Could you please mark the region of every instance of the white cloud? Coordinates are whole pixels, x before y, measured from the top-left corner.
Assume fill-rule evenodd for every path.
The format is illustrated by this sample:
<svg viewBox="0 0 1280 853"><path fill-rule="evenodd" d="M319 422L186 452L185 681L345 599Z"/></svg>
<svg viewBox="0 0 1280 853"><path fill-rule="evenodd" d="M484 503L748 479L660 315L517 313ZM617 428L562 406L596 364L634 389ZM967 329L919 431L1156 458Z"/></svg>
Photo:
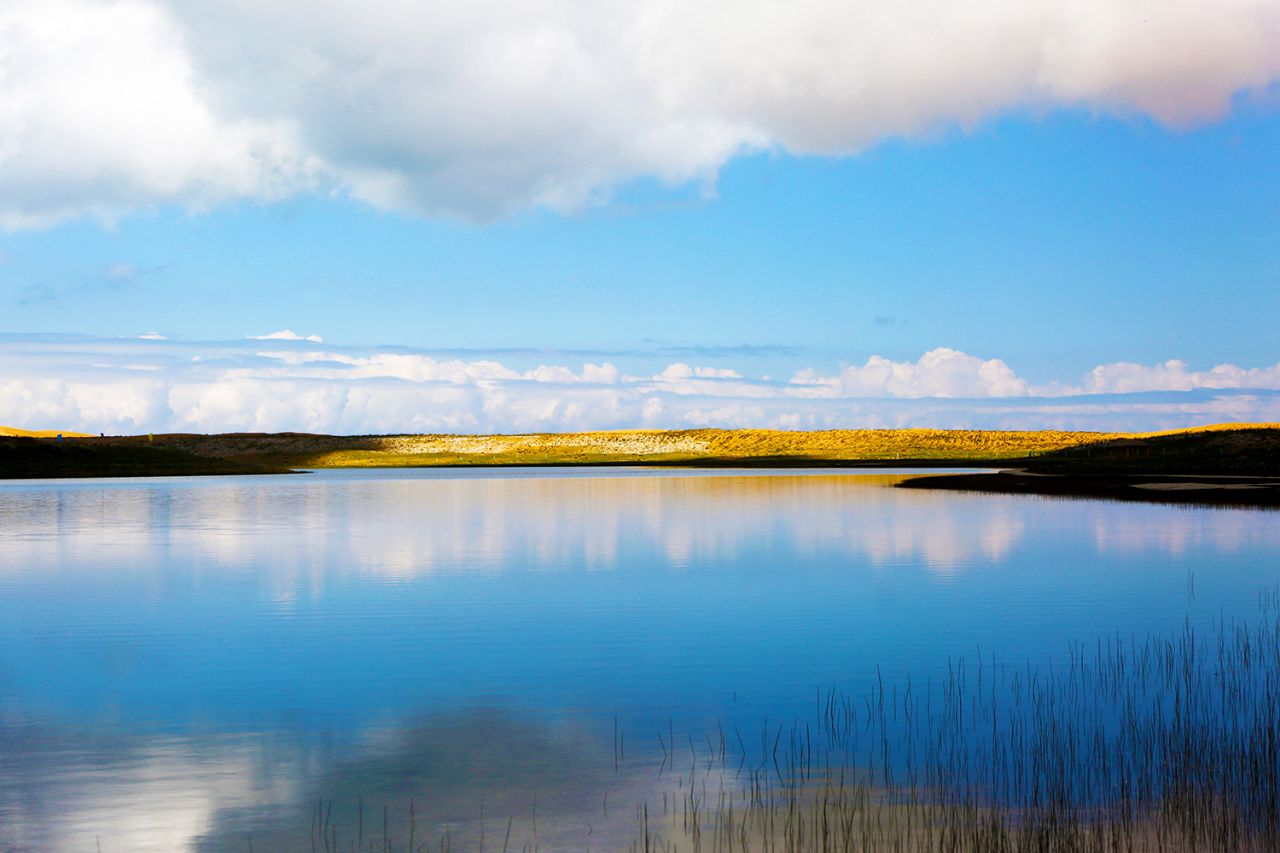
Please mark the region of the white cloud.
<svg viewBox="0 0 1280 853"><path fill-rule="evenodd" d="M1176 359L1148 366L1126 362L1117 362L1096 367L1087 376L1081 392L1106 394L1151 391L1183 391L1202 388L1216 389L1239 388L1280 389L1280 363L1269 367L1255 368L1243 368L1229 364L1220 364L1206 371L1193 371L1185 362Z"/></svg>
<svg viewBox="0 0 1280 853"><path fill-rule="evenodd" d="M82 428L86 431L146 431L151 424L173 424L172 413L166 404L167 386L163 380L128 375L129 371L123 370L109 379L102 378L66 380L37 376L10 375L0 381L0 424L21 426L27 424L57 424L60 429Z"/></svg>
<svg viewBox="0 0 1280 853"><path fill-rule="evenodd" d="M305 431L337 433L565 431L620 428L757 427L796 429L883 427L1159 429L1216 421L1280 421L1280 366L1249 369L1228 364L1197 372L1177 360L1150 367L1126 364L1100 365L1079 384L1030 385L1000 359L984 359L946 348L933 349L914 362L875 357L828 375L809 368L787 383L744 379L738 370L673 363L655 373L628 375L611 362L581 365L543 364L520 370L494 358L443 358L426 353L288 346L269 351L256 341L193 344L155 339L51 340L12 338L0 341L5 376L0 381L0 425L131 434L150 431Z"/></svg>
<svg viewBox="0 0 1280 853"><path fill-rule="evenodd" d="M617 384L620 380L620 374L617 367L610 363L604 363L599 365L591 364L583 364L582 381L600 384Z"/></svg>
<svg viewBox="0 0 1280 853"><path fill-rule="evenodd" d="M934 397L951 398L1014 397L1029 394L1029 386L1000 359L982 359L944 346L927 352L916 362L899 362L873 355L864 365L845 367L837 376L823 375L811 369L798 372L791 381L801 387L796 393L801 396L828 397Z"/></svg>
<svg viewBox="0 0 1280 853"><path fill-rule="evenodd" d="M682 395L703 395L716 397L737 396L750 398L773 395L777 390L766 383L743 379L740 373L732 369L689 365L681 362L668 364L661 372L649 377L624 377L628 381L645 385L655 390Z"/></svg>
<svg viewBox="0 0 1280 853"><path fill-rule="evenodd" d="M669 365L657 375L653 377L655 381L678 381L692 378L729 379L741 378L741 374L731 368L693 367L683 363L674 363Z"/></svg>
<svg viewBox="0 0 1280 853"><path fill-rule="evenodd" d="M892 137L928 134L947 126L967 127L1008 110L1077 107L1183 125L1223 115L1234 93L1267 86L1280 76L1280 6L1275 0L994 0L956 5L923 0L834 0L599 3L592 0L478 0L465 4L316 0L0 0L0 226L32 227L86 213L110 219L138 206L171 203L197 209L231 198L272 199L307 188L338 189L383 208L487 218L538 205L566 211L590 203L631 178L652 177L667 183L710 182L727 159L748 148L839 156Z"/></svg>
<svg viewBox="0 0 1280 853"><path fill-rule="evenodd" d="M542 382L607 384L615 384L620 381L621 376L616 366L608 362L600 364L583 364L581 374L575 374L569 367L540 365L536 369L523 373L524 378Z"/></svg>
<svg viewBox="0 0 1280 853"><path fill-rule="evenodd" d="M377 353L366 356L321 351L275 352L264 351L257 354L263 358L278 362L280 366L263 368L259 366L238 370L238 374L248 377L294 377L301 374L316 379L335 380L352 380L382 378L400 379L411 382L448 382L466 384L490 380L513 380L522 378L521 374L495 361L483 359L469 362L455 359L441 360L425 355L409 353ZM539 368L549 372L553 368Z"/></svg>
<svg viewBox="0 0 1280 853"><path fill-rule="evenodd" d="M289 329L285 329L262 335L248 337L252 340L274 340L297 341L305 341L318 343L322 343L322 338L317 335L301 335Z"/></svg>
<svg viewBox="0 0 1280 853"><path fill-rule="evenodd" d="M273 198L302 186L309 159L296 148L287 116L257 120L218 106L193 63L188 48L191 35L161 4L144 0L43 0L39 3L0 1L0 199L0 226L11 228L39 226L86 213L112 220L129 209L156 203L177 203L197 210L228 198L248 196Z"/></svg>

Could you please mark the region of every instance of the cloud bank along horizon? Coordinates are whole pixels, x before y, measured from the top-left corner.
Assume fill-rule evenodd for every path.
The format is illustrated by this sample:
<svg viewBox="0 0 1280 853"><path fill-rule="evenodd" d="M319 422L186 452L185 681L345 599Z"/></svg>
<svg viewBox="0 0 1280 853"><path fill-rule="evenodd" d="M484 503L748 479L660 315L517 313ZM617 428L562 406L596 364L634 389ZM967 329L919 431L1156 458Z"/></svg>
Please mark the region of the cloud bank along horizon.
<svg viewBox="0 0 1280 853"><path fill-rule="evenodd" d="M484 221L534 207L576 211L635 179L711 184L728 159L751 149L842 157L890 138L927 135L950 126L970 127L1008 111L1080 108L1119 116L1142 115L1173 128L1220 118L1240 92L1265 92L1280 74L1280 4L1250 0L1083 0L1027 0L956 4L917 0L759 2L640 0L633 2L482 0L462 4L324 0L0 0L0 227L33 229L88 214L107 221L160 204L202 211L232 199L278 200L300 192L345 194L379 208Z"/></svg>
<svg viewBox="0 0 1280 853"><path fill-rule="evenodd" d="M1196 371L1177 359L1154 365L1103 364L1073 381L1029 383L1004 362L940 347L911 362L878 357L831 372L806 368L783 380L749 376L747 369L673 362L653 372L627 369L635 354L589 363L509 365L500 353L449 354L406 349L337 347L285 330L237 341L185 344L150 335L131 340L14 336L0 338L0 355L11 368L0 380L0 423L10 426L134 434L151 431L303 431L348 434L408 432L534 432L626 428L763 427L789 429L901 427L1138 430L1173 428L1225 421L1280 422L1280 364L1252 369L1226 364Z"/></svg>

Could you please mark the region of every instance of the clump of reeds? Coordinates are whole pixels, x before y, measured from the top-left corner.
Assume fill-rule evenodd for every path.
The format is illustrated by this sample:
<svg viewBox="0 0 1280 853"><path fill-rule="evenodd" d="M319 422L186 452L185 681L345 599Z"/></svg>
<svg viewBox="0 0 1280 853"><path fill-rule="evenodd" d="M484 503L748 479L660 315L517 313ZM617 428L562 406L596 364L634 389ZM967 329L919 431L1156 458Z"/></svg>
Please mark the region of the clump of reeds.
<svg viewBox="0 0 1280 853"><path fill-rule="evenodd" d="M608 791L584 825L580 846L565 832L539 834L539 812L513 817L480 812L479 824L428 826L408 803L408 823L393 839L385 808L370 816L361 804L356 824L340 832L323 801L312 811L312 851L627 849L637 851L973 851L1280 851L1280 617L1273 592L1260 597L1260 621L1219 622L1199 633L1187 622L1177 635L1139 639L1113 636L1070 648L1065 658L1046 668L1014 667L982 655L952 661L941 681L878 682L865 696L838 690L817 693L812 719L762 727L757 737L718 723L714 733L678 735L671 724L657 734L656 788L632 789L625 806ZM650 773L615 722L610 769L620 782L640 770Z"/></svg>
<svg viewBox="0 0 1280 853"><path fill-rule="evenodd" d="M681 801L662 840L646 842L645 849L804 851L855 850L1010 851L1035 850L1280 850L1280 626L1280 621L1219 624L1205 637L1187 625L1177 637L1122 641L1119 637L1101 638L1092 648L1072 647L1064 664L1046 671L1011 669L992 659L955 660L941 683L885 685L858 699L835 690L822 697L816 725L799 724L765 733L760 749L748 749L741 738L739 758L710 747L679 782Z"/></svg>

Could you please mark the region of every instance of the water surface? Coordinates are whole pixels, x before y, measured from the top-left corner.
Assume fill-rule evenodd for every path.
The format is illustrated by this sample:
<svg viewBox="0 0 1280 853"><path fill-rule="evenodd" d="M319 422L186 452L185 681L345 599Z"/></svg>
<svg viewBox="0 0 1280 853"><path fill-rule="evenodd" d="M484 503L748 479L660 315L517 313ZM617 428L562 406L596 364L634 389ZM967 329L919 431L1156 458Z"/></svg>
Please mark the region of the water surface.
<svg viewBox="0 0 1280 853"><path fill-rule="evenodd" d="M812 715L816 690L939 676L958 658L983 656L1040 666L1101 635L1143 636L1259 610L1259 593L1280 581L1280 516L1272 512L890 489L894 472L417 469L317 472L289 477L9 482L0 486L0 849L89 851L207 849L309 849L315 801L335 800L338 817L381 831L382 806L414 794L422 833L455 826L459 839L477 828L481 802L500 837L510 815L525 834L539 814L542 849L608 848L615 840L599 796L644 798L648 763L660 755L659 735Z"/></svg>

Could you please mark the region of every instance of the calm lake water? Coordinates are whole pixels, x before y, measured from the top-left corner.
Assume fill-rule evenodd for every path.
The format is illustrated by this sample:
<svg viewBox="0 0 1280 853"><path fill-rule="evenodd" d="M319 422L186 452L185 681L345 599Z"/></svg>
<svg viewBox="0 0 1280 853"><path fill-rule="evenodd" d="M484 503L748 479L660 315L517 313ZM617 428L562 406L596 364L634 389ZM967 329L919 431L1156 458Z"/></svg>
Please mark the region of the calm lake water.
<svg viewBox="0 0 1280 853"><path fill-rule="evenodd" d="M748 472L623 470L416 470L316 472L288 477L11 482L0 485L0 851L28 851L312 850L317 818L381 848L384 813L397 850L407 845L408 797L421 841L447 833L471 845L483 826L491 850L538 835L541 849L611 849L630 832L668 746L707 731L748 730L814 715L817 690L934 679L965 656L1040 668L1062 660L1069 646L1115 635L1143 637L1260 611L1280 584L1280 513L894 489L885 471Z"/></svg>

